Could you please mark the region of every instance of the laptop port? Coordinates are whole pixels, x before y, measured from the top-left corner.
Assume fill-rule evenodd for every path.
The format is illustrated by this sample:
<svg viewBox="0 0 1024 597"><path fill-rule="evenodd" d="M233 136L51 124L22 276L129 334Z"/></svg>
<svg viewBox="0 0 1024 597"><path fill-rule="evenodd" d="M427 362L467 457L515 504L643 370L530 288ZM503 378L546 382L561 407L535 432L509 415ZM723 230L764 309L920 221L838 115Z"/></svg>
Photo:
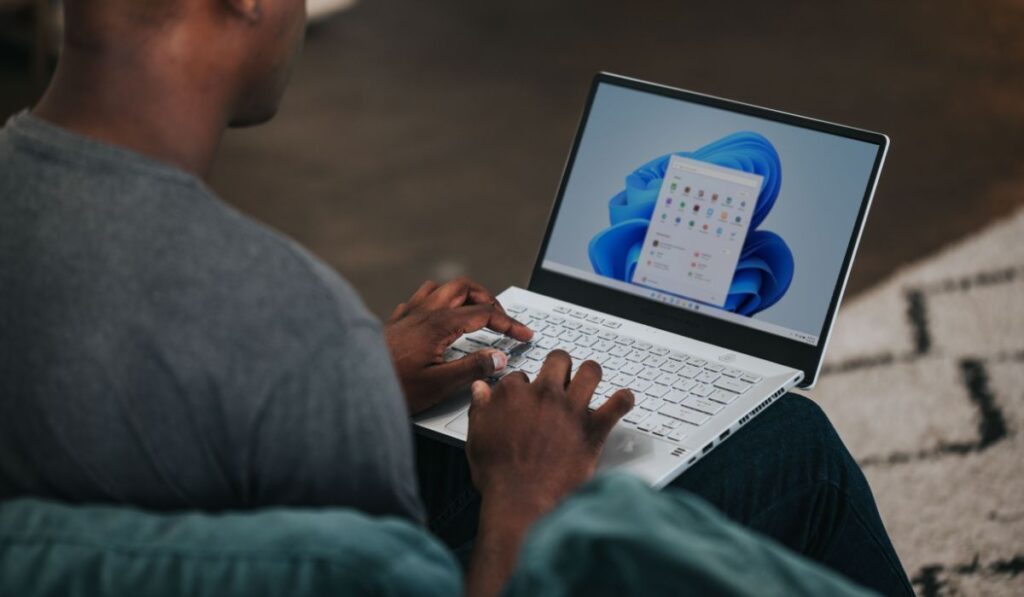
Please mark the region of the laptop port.
<svg viewBox="0 0 1024 597"><path fill-rule="evenodd" d="M730 434L732 432L728 429L727 429L719 436L719 440L723 440L727 438Z"/></svg>
<svg viewBox="0 0 1024 597"><path fill-rule="evenodd" d="M705 454L711 451L715 444L715 442L711 442L704 447L702 452Z"/></svg>

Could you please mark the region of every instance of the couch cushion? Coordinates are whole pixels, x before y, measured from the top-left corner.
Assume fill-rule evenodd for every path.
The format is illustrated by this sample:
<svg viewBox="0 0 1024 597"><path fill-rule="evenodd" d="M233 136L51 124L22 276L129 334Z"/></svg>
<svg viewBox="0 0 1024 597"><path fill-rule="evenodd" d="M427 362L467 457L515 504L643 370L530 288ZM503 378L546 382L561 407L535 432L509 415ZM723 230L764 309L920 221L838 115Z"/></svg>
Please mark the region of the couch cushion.
<svg viewBox="0 0 1024 597"><path fill-rule="evenodd" d="M377 519L346 510L276 510L221 514L154 514L122 507L70 506L35 500L22 499L0 504L0 595L27 597L58 596L238 596L285 595L293 597L349 594L372 595L458 595L462 589L461 573L455 561L442 544L412 524L396 519Z"/></svg>

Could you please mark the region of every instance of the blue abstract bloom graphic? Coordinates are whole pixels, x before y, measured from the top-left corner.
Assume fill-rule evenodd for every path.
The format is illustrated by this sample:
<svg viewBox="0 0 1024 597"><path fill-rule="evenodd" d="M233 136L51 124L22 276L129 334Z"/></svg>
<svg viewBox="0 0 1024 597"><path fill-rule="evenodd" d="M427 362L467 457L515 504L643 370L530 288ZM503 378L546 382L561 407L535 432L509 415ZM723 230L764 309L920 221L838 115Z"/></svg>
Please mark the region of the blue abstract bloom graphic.
<svg viewBox="0 0 1024 597"><path fill-rule="evenodd" d="M641 166L625 178L625 189L611 198L608 205L611 226L601 231L589 243L588 254L594 271L601 275L628 282L632 280L670 158L675 155L763 176L763 183L724 306L725 310L745 315L752 315L775 304L788 290L794 274L794 262L792 252L780 236L770 231L757 229L771 211L779 194L782 176L780 159L773 145L763 136L752 132L736 132L692 152L679 152L659 157Z"/></svg>

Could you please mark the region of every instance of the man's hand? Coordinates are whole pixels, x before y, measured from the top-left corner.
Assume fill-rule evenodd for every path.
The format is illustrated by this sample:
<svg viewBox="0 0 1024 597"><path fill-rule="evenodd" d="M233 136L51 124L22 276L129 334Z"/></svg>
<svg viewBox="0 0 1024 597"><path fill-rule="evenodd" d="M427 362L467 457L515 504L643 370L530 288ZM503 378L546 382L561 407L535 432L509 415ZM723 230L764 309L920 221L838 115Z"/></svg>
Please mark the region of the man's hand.
<svg viewBox="0 0 1024 597"><path fill-rule="evenodd" d="M473 381L486 378L507 365L507 355L497 350L483 350L446 364L443 357L446 348L460 336L486 327L521 341L528 341L534 333L507 314L492 294L480 285L466 278L461 278L440 286L433 282L425 282L408 301L397 306L385 327L385 336L404 391L410 412L416 414L440 402Z"/></svg>
<svg viewBox="0 0 1024 597"><path fill-rule="evenodd" d="M570 382L571 360L565 352L558 350L550 353L533 384L520 372L510 373L492 389L485 382L475 382L472 388L473 400L470 412L467 452L474 483L482 495L480 529L467 579L467 595L496 595L512 570L519 547L529 526L549 511L570 492L592 476L605 441L612 428L633 406L634 396L625 388L613 394L604 405L592 413L588 411L588 404L602 376L600 365L590 361L584 362Z"/></svg>

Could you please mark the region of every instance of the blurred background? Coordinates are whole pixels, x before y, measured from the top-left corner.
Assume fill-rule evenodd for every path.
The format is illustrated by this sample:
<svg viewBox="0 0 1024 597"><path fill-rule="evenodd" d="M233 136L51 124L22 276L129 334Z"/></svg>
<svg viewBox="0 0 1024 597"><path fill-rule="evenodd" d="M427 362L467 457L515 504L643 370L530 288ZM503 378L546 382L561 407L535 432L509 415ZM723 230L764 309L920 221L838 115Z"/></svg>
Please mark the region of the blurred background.
<svg viewBox="0 0 1024 597"><path fill-rule="evenodd" d="M377 313L384 314L425 279L470 274L496 290L527 279L592 75L604 70L888 133L894 140L850 283L852 294L862 291L903 264L920 258L1024 204L1024 3L1013 0L966 1L754 2L704 3L662 0L524 0L496 3L467 0L363 0L315 22L280 115L267 126L229 132L209 184L236 207L297 239L346 275ZM24 0L0 0L2 51L0 67L0 116L6 117L34 103L46 74L33 76L33 42L48 35L34 28ZM313 9L333 8L331 0L318 0Z"/></svg>

